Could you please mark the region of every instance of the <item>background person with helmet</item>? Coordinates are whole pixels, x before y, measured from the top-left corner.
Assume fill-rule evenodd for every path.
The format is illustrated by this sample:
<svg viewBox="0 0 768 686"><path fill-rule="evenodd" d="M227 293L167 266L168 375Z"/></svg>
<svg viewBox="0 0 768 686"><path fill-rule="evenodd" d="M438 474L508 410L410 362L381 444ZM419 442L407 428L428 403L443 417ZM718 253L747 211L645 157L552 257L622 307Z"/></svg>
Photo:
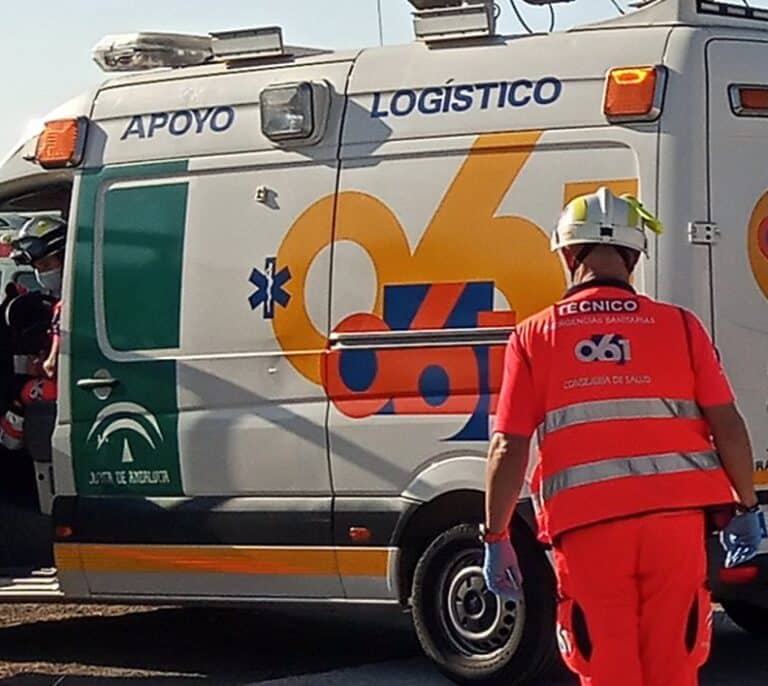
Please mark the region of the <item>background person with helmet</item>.
<svg viewBox="0 0 768 686"><path fill-rule="evenodd" d="M20 450L24 444L24 425L25 407L34 402L43 401L53 401L57 398L56 376L61 336L60 330L61 292L67 224L65 220L51 216L38 216L28 220L12 243L14 250L11 256L19 265L30 265L34 268L37 281L53 300L52 312L47 316L49 303L38 297L16 292L8 295L12 297L4 307L7 325L27 340L40 340L34 334L35 329L44 326L47 330L41 345L36 345L29 364L23 372L23 376L32 377L25 381L18 396L0 421L0 444L10 450Z"/></svg>
<svg viewBox="0 0 768 686"><path fill-rule="evenodd" d="M537 434L538 455L531 486L541 540L553 546L559 593L558 642L566 663L590 686L690 686L698 682L698 668L707 660L711 631L711 605L706 585L705 508L737 503L740 511L723 534L730 565L755 556L760 540L751 448L746 429L712 343L698 318L686 310L636 294L629 280L642 252L647 252L646 228L659 234L663 227L633 198L616 196L604 187L596 193L574 199L565 210L552 237L552 250L560 251L574 283L561 301L519 324L508 344L495 428L488 457L484 573L489 588L503 596L521 599L525 582L509 537L509 524L526 474L531 436Z"/></svg>

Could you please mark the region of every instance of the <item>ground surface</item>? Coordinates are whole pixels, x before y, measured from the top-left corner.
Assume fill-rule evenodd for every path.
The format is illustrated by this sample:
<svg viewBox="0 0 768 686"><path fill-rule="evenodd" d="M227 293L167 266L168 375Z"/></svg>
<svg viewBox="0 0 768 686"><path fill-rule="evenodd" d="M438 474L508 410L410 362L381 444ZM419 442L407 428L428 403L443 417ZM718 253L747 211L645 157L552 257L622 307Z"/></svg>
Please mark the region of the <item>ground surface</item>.
<svg viewBox="0 0 768 686"><path fill-rule="evenodd" d="M22 605L0 607L0 683L11 686L104 686L140 684L165 686L188 685L202 682L222 685L265 684L272 686L431 686L448 685L422 657L406 617L388 610L271 608L255 610L185 608L144 608ZM768 682L768 640L751 639L720 615L716 620L716 637L713 658L703 674L702 686L765 686ZM572 686L575 682L564 674L548 679L548 686Z"/></svg>

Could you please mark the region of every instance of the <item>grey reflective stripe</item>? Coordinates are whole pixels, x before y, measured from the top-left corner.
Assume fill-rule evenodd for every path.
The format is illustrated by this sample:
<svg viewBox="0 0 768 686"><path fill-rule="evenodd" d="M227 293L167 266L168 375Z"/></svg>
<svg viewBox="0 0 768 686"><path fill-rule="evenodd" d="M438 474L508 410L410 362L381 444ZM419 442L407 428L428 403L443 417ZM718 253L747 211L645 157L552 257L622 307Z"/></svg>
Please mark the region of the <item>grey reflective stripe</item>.
<svg viewBox="0 0 768 686"><path fill-rule="evenodd" d="M538 516L543 513L543 502L541 496L536 493L531 492L531 500L534 510L535 514Z"/></svg>
<svg viewBox="0 0 768 686"><path fill-rule="evenodd" d="M631 476L646 476L716 470L722 466L717 453L710 451L706 452L661 454L633 457L624 457L598 461L564 469L543 481L539 501L546 502L556 495L571 488L593 484Z"/></svg>
<svg viewBox="0 0 768 686"><path fill-rule="evenodd" d="M540 440L554 432L571 426L598 421L628 419L651 419L674 418L698 419L702 416L696 401L659 398L630 398L585 402L572 405L548 412L543 423L537 429Z"/></svg>

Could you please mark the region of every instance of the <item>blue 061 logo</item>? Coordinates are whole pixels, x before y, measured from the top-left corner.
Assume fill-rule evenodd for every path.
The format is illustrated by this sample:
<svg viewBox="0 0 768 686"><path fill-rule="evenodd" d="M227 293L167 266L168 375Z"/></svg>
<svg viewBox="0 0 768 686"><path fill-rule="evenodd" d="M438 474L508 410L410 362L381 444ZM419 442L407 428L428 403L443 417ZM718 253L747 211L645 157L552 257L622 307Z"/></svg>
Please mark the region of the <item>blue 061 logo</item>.
<svg viewBox="0 0 768 686"><path fill-rule="evenodd" d="M613 362L621 365L632 360L630 341L617 334L599 334L577 343L574 351L577 359L582 362Z"/></svg>

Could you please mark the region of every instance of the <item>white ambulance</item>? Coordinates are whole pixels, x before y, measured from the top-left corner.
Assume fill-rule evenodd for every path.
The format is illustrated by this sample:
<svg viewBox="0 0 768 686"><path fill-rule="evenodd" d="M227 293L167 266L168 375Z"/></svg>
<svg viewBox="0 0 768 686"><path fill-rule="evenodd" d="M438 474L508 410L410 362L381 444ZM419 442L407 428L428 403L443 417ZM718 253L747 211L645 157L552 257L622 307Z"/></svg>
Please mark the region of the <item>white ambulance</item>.
<svg viewBox="0 0 768 686"><path fill-rule="evenodd" d="M512 527L526 579L525 602L500 604L482 583L478 524L483 518L484 461L507 338L515 322L557 300L567 287L566 270L549 248L549 230L567 200L601 186L637 194L668 226L636 274L640 290L691 308L711 327L755 441L757 484L768 488L768 75L768 11L705 0L657 0L624 17L551 35L498 36L491 2L414 2L417 40L410 45L340 52L284 46L279 28L200 36L157 34L112 36L96 47L96 59L106 70L129 72L62 107L0 166L0 212L53 212L69 218L58 407L33 412L26 433L35 473L3 485L2 598L151 603L296 601L386 604L410 608L425 652L456 681L526 684L554 659L555 585L546 550L536 542L530 503L521 504ZM768 554L724 577L714 544L712 584L718 598L737 623L757 633L768 627Z"/></svg>

